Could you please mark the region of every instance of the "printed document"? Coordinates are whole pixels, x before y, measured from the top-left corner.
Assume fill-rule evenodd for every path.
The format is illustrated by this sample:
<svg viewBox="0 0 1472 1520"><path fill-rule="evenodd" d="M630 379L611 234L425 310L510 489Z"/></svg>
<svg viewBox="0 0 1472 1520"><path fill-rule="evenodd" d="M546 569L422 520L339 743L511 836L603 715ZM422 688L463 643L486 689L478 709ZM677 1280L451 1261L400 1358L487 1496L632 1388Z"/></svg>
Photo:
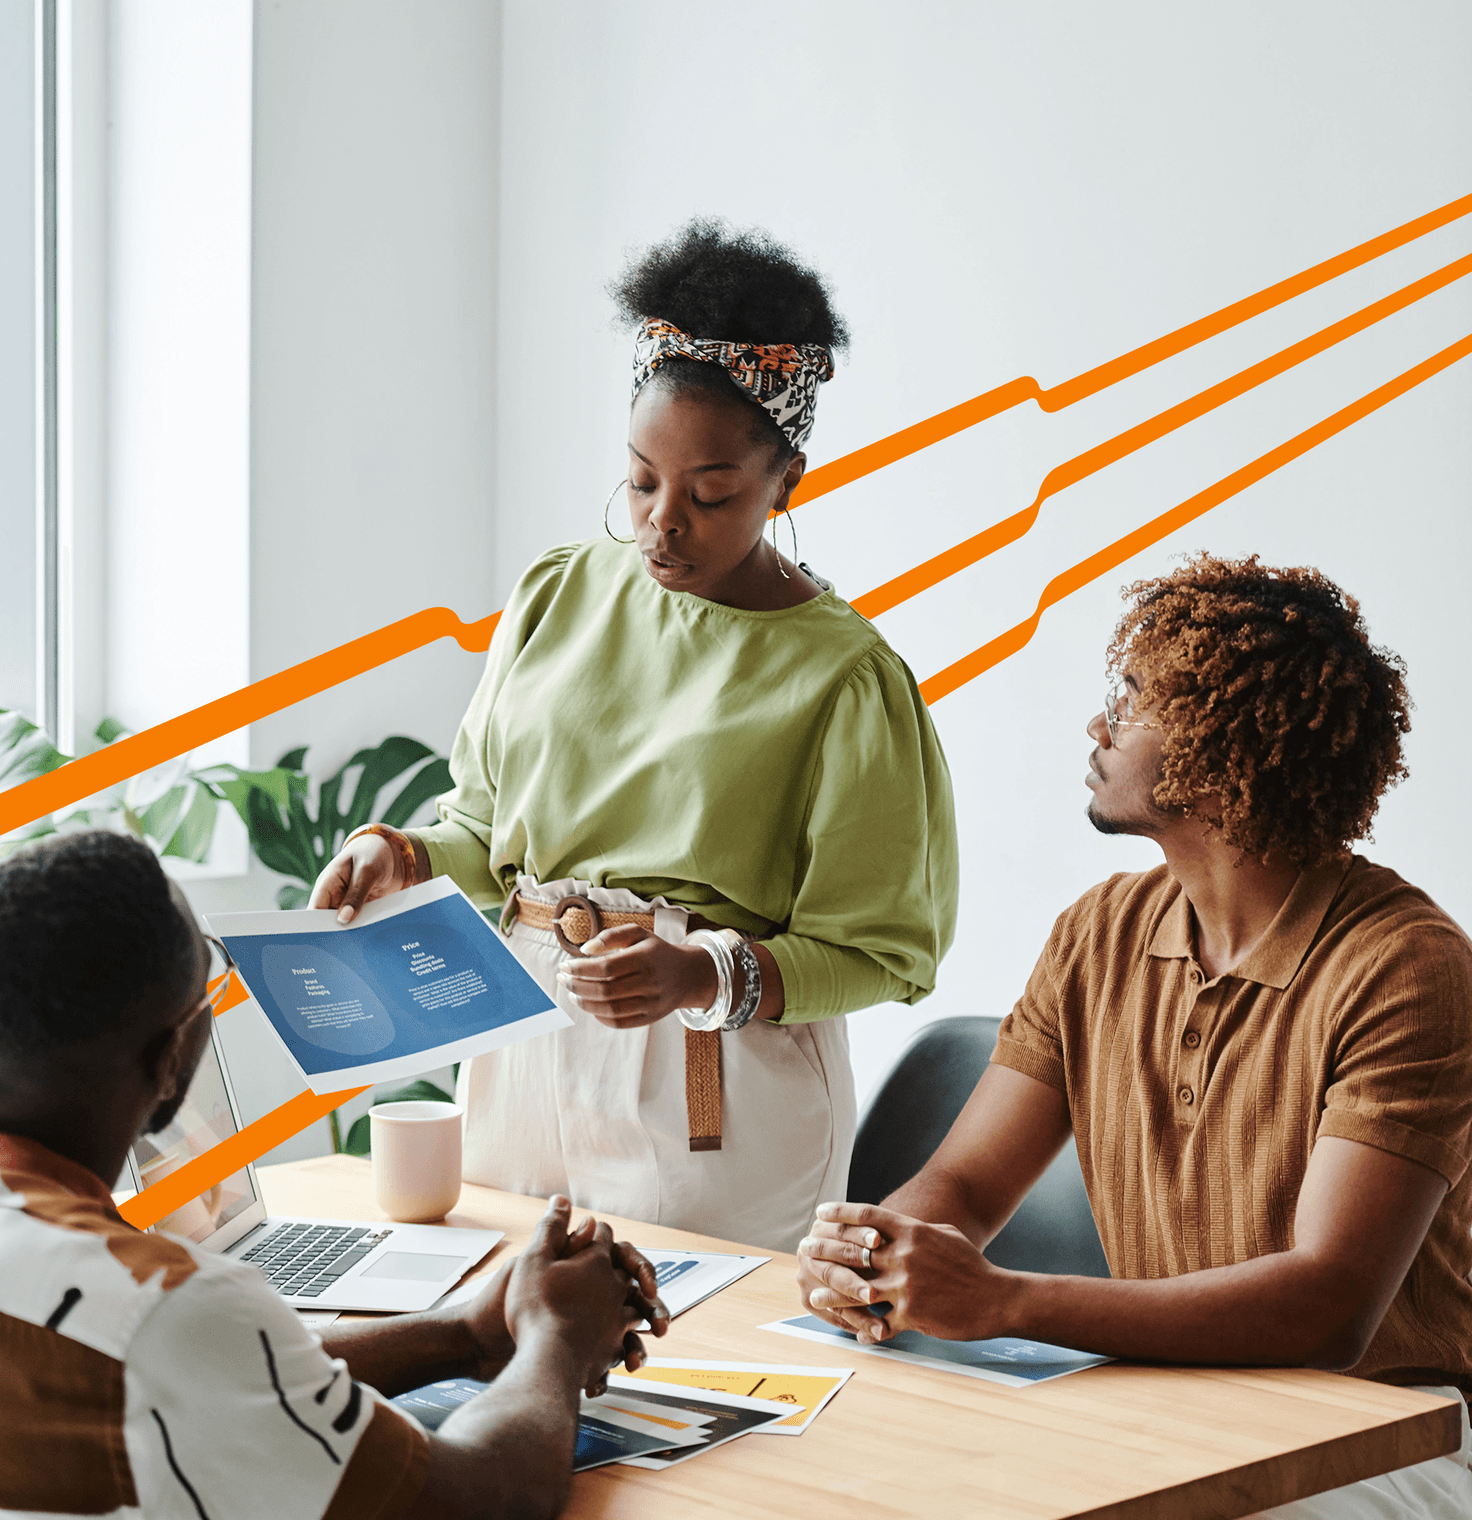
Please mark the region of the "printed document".
<svg viewBox="0 0 1472 1520"><path fill-rule="evenodd" d="M787 1418L761 1428L760 1434L799 1436L853 1374L851 1369L651 1357L637 1372L629 1375L635 1378L788 1404L791 1411Z"/></svg>
<svg viewBox="0 0 1472 1520"><path fill-rule="evenodd" d="M1106 1363L1112 1358L1023 1339L1003 1338L973 1341L947 1341L907 1330L876 1346L860 1346L856 1336L810 1314L765 1325L760 1328L796 1337L1015 1387L1031 1385Z"/></svg>
<svg viewBox="0 0 1472 1520"><path fill-rule="evenodd" d="M496 931L449 878L441 877L365 905L347 926L338 923L335 909L211 915L207 922L235 959L248 990L306 1084L318 1094L414 1075L572 1024L522 968Z"/></svg>

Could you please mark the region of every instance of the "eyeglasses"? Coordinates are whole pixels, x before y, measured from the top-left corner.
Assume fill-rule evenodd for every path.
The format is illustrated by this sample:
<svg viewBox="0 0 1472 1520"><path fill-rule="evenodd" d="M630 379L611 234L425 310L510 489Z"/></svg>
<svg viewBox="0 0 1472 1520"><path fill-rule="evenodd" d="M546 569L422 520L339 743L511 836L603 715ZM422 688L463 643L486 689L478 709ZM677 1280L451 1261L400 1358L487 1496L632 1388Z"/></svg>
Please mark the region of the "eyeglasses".
<svg viewBox="0 0 1472 1520"><path fill-rule="evenodd" d="M205 940L210 949L210 964L207 979L207 990L206 999L213 1009L218 1008L228 992L233 978L238 972L238 967L229 951L219 939L213 936L205 936Z"/></svg>
<svg viewBox="0 0 1472 1520"><path fill-rule="evenodd" d="M1107 726L1112 745L1117 743L1119 732L1126 728L1139 727L1146 728L1155 726L1134 717L1133 692L1127 681L1121 678L1108 689L1104 710Z"/></svg>

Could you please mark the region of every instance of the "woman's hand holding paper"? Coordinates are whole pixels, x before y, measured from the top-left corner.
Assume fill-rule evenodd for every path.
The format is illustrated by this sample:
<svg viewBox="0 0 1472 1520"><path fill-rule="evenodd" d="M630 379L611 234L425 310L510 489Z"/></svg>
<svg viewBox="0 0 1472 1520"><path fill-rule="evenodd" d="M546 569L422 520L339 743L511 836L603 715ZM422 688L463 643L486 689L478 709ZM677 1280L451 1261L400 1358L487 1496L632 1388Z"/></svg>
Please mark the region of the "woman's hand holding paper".
<svg viewBox="0 0 1472 1520"><path fill-rule="evenodd" d="M339 922L347 924L364 904L400 890L413 883L403 880L397 852L387 839L378 834L363 834L349 841L319 874L307 904L308 908L339 908Z"/></svg>

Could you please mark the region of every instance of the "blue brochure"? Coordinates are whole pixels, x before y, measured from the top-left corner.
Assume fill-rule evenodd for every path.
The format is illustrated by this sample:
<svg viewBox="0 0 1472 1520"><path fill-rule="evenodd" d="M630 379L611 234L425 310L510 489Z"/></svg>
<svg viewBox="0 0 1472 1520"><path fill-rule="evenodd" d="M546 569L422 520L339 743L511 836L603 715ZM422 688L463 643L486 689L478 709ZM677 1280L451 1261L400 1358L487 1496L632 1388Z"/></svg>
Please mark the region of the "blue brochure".
<svg viewBox="0 0 1472 1520"><path fill-rule="evenodd" d="M308 1086L318 1094L413 1075L568 1025L572 1022L519 964L499 935L451 880L439 878L365 905L348 926L338 924L335 910L213 915L208 922L234 958L248 990Z"/></svg>
<svg viewBox="0 0 1472 1520"><path fill-rule="evenodd" d="M595 1416L585 1408L580 1414L573 1470L577 1471L669 1450L669 1440ZM450 1414L489 1385L469 1378L457 1378L428 1385L393 1398L392 1403L431 1430L437 1430Z"/></svg>
<svg viewBox="0 0 1472 1520"><path fill-rule="evenodd" d="M761 1328L832 1345L843 1344L855 1351L870 1352L1010 1386L1026 1386L1110 1362L1109 1357L1018 1338L1001 1338L972 1341L949 1341L907 1330L874 1347L860 1346L856 1336L809 1314L770 1324Z"/></svg>

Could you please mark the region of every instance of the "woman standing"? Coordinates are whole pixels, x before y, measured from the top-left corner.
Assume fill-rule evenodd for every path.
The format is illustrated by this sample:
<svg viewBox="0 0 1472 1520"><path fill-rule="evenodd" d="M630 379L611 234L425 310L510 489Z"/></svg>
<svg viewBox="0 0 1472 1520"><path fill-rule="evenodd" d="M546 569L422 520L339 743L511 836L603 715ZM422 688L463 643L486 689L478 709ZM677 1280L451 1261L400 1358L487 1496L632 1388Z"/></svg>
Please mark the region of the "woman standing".
<svg viewBox="0 0 1472 1520"><path fill-rule="evenodd" d="M439 823L413 832L374 826L350 840L320 876L311 902L345 909L435 874L449 874L484 911L495 911L518 959L572 1018L572 1027L466 1063L466 1179L532 1195L566 1192L582 1206L775 1248L793 1250L821 1199L844 1196L857 1116L843 1014L887 1000L914 1003L929 993L953 932L957 884L955 827L945 759L910 671L874 628L818 577L762 537L801 479L817 393L847 335L819 277L765 237L697 220L628 270L613 292L636 331L627 483L633 539L606 536L549 550L526 571L507 605L450 760L456 788L438 803Z"/></svg>

